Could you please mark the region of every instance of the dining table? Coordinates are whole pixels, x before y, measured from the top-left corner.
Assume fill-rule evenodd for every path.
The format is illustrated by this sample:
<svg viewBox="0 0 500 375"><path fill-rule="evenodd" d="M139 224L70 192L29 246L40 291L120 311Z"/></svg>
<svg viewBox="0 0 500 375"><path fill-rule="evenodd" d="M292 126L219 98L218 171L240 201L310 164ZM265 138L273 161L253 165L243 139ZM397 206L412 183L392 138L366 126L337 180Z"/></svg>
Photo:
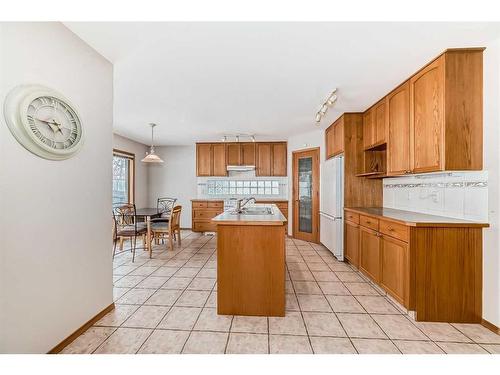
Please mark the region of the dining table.
<svg viewBox="0 0 500 375"><path fill-rule="evenodd" d="M149 251L149 257L152 258L151 230L151 218L158 218L162 216L165 212L160 211L158 208L151 208L145 207L147 208L140 208L136 209L136 216L139 220L143 220L146 224L147 228L146 241L146 248L145 250Z"/></svg>

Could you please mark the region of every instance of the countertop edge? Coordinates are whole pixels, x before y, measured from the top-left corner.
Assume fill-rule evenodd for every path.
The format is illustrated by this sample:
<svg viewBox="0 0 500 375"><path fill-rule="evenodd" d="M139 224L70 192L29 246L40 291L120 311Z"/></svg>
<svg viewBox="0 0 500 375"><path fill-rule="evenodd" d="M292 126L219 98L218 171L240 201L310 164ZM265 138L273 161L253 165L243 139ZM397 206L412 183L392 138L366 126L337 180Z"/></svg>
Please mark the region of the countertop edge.
<svg viewBox="0 0 500 375"><path fill-rule="evenodd" d="M274 204L269 204L270 206L274 206L274 209L279 211L271 216L277 216L276 219L270 219L269 216L271 215L263 215L268 217L261 220L257 220L256 216L249 216L254 218L250 220L238 219L221 219L220 217L223 215L229 215L224 212L211 219L211 222L217 225L229 225L252 226L284 226L288 221L279 208ZM237 216L238 218L241 216Z"/></svg>
<svg viewBox="0 0 500 375"><path fill-rule="evenodd" d="M385 220L403 224L407 226L418 227L472 227L487 228L490 226L489 223L483 223L443 217L439 217L445 219L457 220L461 220L464 222L445 222L447 221L437 222L430 221L428 222L421 222L417 221L405 220L383 215L376 214L366 211L368 209L372 209L376 208L381 209L384 207L344 207L344 210L357 213L362 215ZM392 210L410 214L432 216L436 217L438 215L433 215L401 210L393 209Z"/></svg>

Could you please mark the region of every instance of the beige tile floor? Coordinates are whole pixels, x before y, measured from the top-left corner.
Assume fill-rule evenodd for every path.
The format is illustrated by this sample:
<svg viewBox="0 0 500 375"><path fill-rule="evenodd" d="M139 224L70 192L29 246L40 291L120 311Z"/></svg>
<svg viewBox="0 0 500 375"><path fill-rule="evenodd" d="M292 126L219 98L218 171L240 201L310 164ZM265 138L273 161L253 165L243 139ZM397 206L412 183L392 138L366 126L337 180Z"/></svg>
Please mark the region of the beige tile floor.
<svg viewBox="0 0 500 375"><path fill-rule="evenodd" d="M500 337L480 325L415 322L380 290L369 283L365 277L345 263L337 261L330 252L320 245L292 239L286 239L287 254L286 313L285 318L269 317L220 316L216 314L216 237L183 231L182 248L176 247L174 251L167 251L164 245L155 246L152 260L141 249L133 264L129 250L117 255L114 261L114 296L116 308L64 349L63 353L310 353L401 353L405 354L426 353L500 353Z"/></svg>

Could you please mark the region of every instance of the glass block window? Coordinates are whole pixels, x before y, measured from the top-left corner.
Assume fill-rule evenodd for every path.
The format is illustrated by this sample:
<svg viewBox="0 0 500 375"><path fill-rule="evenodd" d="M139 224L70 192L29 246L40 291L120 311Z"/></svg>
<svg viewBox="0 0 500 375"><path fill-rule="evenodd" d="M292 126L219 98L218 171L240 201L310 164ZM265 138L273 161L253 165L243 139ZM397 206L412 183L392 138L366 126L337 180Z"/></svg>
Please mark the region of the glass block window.
<svg viewBox="0 0 500 375"><path fill-rule="evenodd" d="M229 180L231 181L223 180L208 180L207 183L208 195L242 195L246 196L250 195L254 196L263 195L280 195L280 185L278 180Z"/></svg>

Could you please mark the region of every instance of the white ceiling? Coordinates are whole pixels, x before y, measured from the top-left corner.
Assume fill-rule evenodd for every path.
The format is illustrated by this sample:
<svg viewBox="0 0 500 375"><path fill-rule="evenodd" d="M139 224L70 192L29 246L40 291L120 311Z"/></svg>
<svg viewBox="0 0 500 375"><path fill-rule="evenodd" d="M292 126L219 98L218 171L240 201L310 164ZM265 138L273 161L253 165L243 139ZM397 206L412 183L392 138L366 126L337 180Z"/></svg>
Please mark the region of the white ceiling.
<svg viewBox="0 0 500 375"><path fill-rule="evenodd" d="M159 125L155 130L155 143L163 145L180 145L202 140L219 140L224 133L255 133L258 139L286 139L291 135L315 129L314 121L315 113L333 88L338 88L338 101L320 125L324 129L343 112L362 111L443 50L452 47L483 46L489 41L500 37L500 23L226 23L176 23L168 22L146 23L69 23L64 24L114 64L114 128L116 133L144 143L149 143L150 131L146 124L153 121Z"/></svg>

